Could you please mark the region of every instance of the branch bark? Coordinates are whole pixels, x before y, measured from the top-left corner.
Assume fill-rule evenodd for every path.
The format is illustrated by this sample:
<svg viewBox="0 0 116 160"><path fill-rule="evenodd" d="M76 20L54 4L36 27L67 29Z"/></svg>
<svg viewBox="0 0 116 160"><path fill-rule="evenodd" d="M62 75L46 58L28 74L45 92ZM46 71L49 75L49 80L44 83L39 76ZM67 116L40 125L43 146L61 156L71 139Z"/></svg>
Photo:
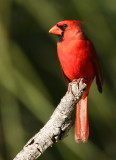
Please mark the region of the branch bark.
<svg viewBox="0 0 116 160"><path fill-rule="evenodd" d="M68 90L65 95L61 100L61 101L55 110L50 118L50 119L40 131L29 140L22 150L18 153L14 159L15 160L33 160L37 158L50 146L66 137L68 132L70 129L72 125L72 123L71 114L76 105L81 98L86 88L86 84L84 82L83 84L83 79L79 79L81 80L72 81L74 82L69 83Z"/></svg>

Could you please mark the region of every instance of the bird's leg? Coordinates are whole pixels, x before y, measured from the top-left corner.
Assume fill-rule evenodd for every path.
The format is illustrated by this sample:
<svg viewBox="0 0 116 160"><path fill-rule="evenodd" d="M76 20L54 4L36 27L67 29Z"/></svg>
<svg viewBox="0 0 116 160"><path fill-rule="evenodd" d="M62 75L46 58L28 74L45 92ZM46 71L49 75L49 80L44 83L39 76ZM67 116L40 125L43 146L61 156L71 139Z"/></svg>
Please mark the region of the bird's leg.
<svg viewBox="0 0 116 160"><path fill-rule="evenodd" d="M72 92L72 83L78 85L78 87L79 87L79 83L81 80L82 82L84 81L84 78L74 79L73 81L68 84L68 93L71 92L73 94L73 92ZM78 89L79 89L79 88Z"/></svg>

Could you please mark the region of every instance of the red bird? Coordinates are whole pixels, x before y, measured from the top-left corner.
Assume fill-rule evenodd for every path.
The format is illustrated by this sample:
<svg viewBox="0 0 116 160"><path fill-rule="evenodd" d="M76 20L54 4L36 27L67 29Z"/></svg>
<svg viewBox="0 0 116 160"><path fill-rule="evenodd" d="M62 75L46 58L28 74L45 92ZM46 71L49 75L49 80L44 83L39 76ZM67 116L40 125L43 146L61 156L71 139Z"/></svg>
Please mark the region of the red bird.
<svg viewBox="0 0 116 160"><path fill-rule="evenodd" d="M75 79L83 78L85 83L87 84L87 88L81 99L77 105L76 117L75 126L75 141L77 142L81 141L86 142L88 139L89 133L88 112L88 95L90 87L95 76L96 76L96 81L99 92L102 92L102 88L103 82L102 73L98 57L97 58L96 52L91 42L85 34L80 26L80 23L84 23L83 22L75 20L65 20L60 22L59 22L54 26L51 28L49 32L53 34L58 35L57 49L58 55L64 77L66 82L69 82L74 80Z"/></svg>

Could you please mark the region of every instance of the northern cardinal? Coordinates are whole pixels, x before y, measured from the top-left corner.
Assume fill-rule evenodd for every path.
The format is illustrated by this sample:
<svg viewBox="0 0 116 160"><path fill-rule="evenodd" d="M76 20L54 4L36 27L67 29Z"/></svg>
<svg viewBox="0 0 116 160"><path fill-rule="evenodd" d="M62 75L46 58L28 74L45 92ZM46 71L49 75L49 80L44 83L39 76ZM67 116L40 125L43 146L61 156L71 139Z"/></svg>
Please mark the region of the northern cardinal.
<svg viewBox="0 0 116 160"><path fill-rule="evenodd" d="M91 42L85 34L80 26L81 22L82 24L83 22L75 20L65 20L59 22L49 30L49 32L58 36L57 49L58 56L61 66L64 77L66 82L70 82L74 80L75 79L83 78L85 83L87 84L87 88L81 99L77 105L76 115L75 128L75 141L77 142L81 141L86 142L88 139L89 133L88 112L88 95L90 87L95 76L96 76L96 81L98 89L100 93L102 92L102 88L103 82L102 73L98 57L97 58L96 52Z"/></svg>

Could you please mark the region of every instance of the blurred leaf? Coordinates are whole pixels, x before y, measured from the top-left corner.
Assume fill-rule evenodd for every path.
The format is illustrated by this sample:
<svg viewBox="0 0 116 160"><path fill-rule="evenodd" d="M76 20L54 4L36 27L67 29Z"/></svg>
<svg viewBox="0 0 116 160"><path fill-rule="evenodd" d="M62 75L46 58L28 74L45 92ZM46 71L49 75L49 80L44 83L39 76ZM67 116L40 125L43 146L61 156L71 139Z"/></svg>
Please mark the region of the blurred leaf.
<svg viewBox="0 0 116 160"><path fill-rule="evenodd" d="M4 89L0 88L1 100L1 108L2 120L4 132L4 136L5 135L7 151L9 155L10 160L11 159L13 158L12 155L14 155L19 151L19 147L21 149L24 143L24 131L22 127L21 121L21 117L19 107L15 98L5 91Z"/></svg>

